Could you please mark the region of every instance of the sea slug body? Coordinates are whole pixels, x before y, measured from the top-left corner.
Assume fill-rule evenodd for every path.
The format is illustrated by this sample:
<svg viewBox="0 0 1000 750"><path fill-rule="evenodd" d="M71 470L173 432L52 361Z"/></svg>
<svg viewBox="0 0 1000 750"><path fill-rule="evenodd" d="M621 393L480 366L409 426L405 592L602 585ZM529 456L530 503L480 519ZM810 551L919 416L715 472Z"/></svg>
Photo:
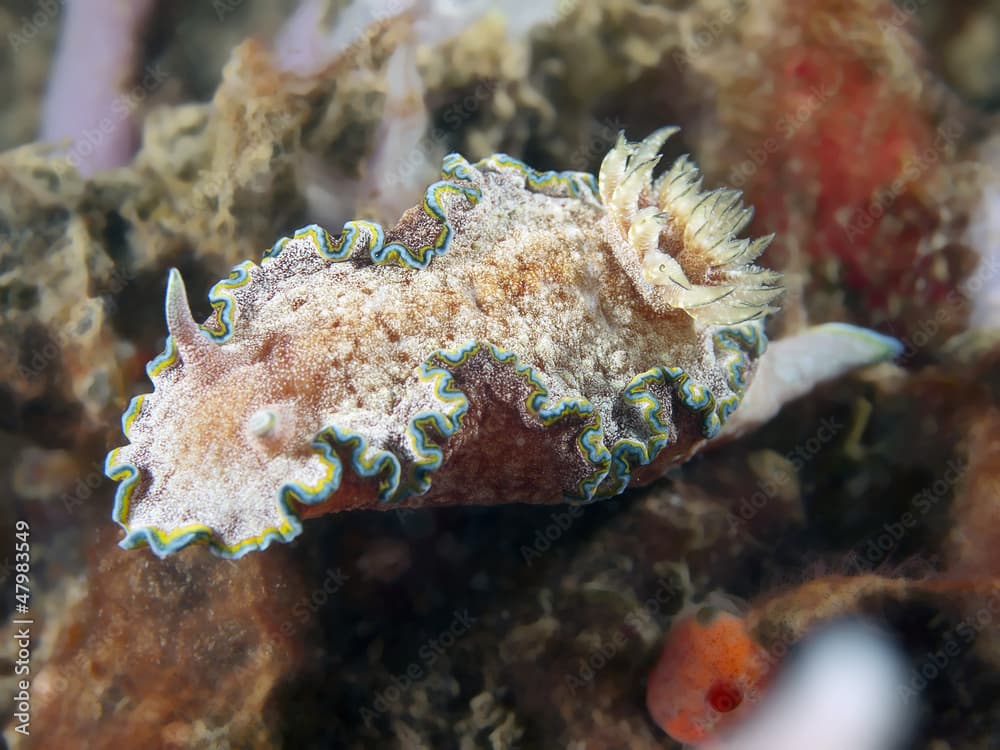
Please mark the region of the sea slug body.
<svg viewBox="0 0 1000 750"><path fill-rule="evenodd" d="M259 264L245 261L209 292L214 314L201 326L192 319L180 274L171 271L166 298L167 346L147 367L155 392L134 398L122 419L129 444L111 451L106 473L119 483L113 517L126 530L123 547L147 545L162 556L195 541L207 542L217 554L232 558L301 533L300 519L331 511L409 505L588 502L654 479L714 437L739 403L766 343L762 322L780 291L778 274L751 265L770 240L737 238L752 216L734 190L701 191L697 170L685 156L654 180L660 147L675 129L665 127L638 144L619 139L595 176L576 172L538 172L503 154L472 164L454 153L444 159L441 179L427 188L422 205L409 209L391 230L366 221L348 221L339 237L311 225L276 243Z"/></svg>

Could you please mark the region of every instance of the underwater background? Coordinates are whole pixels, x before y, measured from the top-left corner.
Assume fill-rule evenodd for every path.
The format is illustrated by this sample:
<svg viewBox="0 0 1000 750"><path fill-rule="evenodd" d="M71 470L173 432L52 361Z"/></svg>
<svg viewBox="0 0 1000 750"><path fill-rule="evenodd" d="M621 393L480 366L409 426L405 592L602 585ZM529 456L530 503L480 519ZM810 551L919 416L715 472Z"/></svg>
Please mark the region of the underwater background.
<svg viewBox="0 0 1000 750"><path fill-rule="evenodd" d="M0 691L6 744L13 748L560 748L789 747L954 750L1000 747L1000 96L1000 3L990 0L535 0L240 1L0 0L0 580ZM783 274L783 293L766 321L767 337L806 362L841 359L838 341L807 336L819 323L848 323L898 340L897 356L822 383L773 356L774 415L729 440L709 440L697 454L609 499L583 504L463 504L461 492L445 507L397 506L329 513L304 522L296 539L227 559L196 543L165 555L119 547L126 523L105 456L121 445L132 398L153 390L145 366L167 348L164 298L170 268L181 271L194 321L218 314L209 291L235 267L312 224L337 235L354 218L392 228L442 175L442 159L455 152L477 165L495 153L511 155L540 184L547 170L597 174L622 133L636 142L665 125L681 128L664 144L661 173L685 153L700 167L706 189L735 188L754 210L745 237L775 236L756 263ZM587 381L602 330L583 330L560 355L566 382ZM499 438L495 453L460 470L469 495L511 469L511 446ZM837 659L809 669L812 644L840 627L859 637ZM204 492L210 496L220 445L205 443ZM555 483L539 447L538 487ZM815 703L787 705L788 684ZM191 422L213 413L191 401ZM588 291L567 288L568 305Z"/></svg>

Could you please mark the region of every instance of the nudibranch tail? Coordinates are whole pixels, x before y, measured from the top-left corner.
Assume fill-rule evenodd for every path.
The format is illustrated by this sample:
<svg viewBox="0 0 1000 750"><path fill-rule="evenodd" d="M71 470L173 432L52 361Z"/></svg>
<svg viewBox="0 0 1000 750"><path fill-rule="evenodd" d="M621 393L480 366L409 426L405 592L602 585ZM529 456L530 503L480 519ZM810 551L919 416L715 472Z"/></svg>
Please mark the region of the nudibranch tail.
<svg viewBox="0 0 1000 750"><path fill-rule="evenodd" d="M864 328L842 323L826 323L811 327L772 344L766 355L761 358L758 370L760 376L746 394L737 416L726 425L726 437L736 437L765 423L775 416L783 405L808 393L821 384L839 377L850 371L896 358L903 352L903 344L896 339Z"/></svg>
<svg viewBox="0 0 1000 750"><path fill-rule="evenodd" d="M179 272L171 271L166 295L167 349L146 367L155 391L133 400L122 421L129 444L110 452L106 472L119 482L113 518L125 529L124 547L147 544L160 556L196 541L229 558L300 534L301 519L338 510L412 505L589 502L653 480L716 436L741 400L767 342L761 321L779 292L776 275L750 264L768 242L735 239L750 217L733 192L700 193L687 159L654 181L659 149L676 128L664 128L637 145L620 138L596 176L579 172L538 171L503 153L472 164L455 153L444 158L441 177L389 230L367 220L348 221L338 237L313 224L275 243L259 263L243 262L209 292L213 315L200 326L193 320Z"/></svg>

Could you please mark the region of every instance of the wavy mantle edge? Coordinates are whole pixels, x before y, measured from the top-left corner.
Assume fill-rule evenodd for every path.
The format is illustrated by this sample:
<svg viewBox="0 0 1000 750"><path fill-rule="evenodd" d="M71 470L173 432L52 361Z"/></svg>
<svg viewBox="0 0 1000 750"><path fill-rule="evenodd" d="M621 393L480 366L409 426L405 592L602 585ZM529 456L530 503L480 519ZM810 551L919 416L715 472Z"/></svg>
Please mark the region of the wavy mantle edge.
<svg viewBox="0 0 1000 750"><path fill-rule="evenodd" d="M340 488L345 469L341 454L347 454L350 469L364 479L378 478L378 502L384 510L426 493L444 459L442 444L460 430L470 402L447 367L459 367L478 353L488 354L500 365L511 366L530 388L524 404L528 413L546 427L553 427L568 416L584 420L575 437L579 452L591 470L563 500L573 503L586 503L618 495L628 487L633 470L652 462L673 439L661 400L651 389L655 385L671 388L682 405L700 417L702 438L713 439L738 404L743 391L750 352L760 355L767 341L758 323L716 330L713 339L734 394L721 400L679 366L657 365L637 375L621 393L622 399L637 408L650 435L644 440L625 436L608 448L599 413L585 397L564 397L552 400L536 369L521 362L517 354L488 343L473 342L459 348L437 350L417 368L418 381L431 384L442 408L422 411L410 418L405 432L414 455L411 476L403 481L403 462L390 451L372 448L363 434L331 424L318 431L311 445L325 466L327 474L314 486L289 481L277 491L281 523L231 545L224 543L212 528L200 523L169 530L154 526L132 528L128 521L131 498L141 473L137 466L117 460L119 447L108 453L105 466L107 476L118 483L112 518L127 533L120 545L127 549L148 545L161 558L195 542L208 543L214 553L234 560L253 550L264 550L273 541L289 542L303 531L296 505L313 505L326 501ZM149 393L134 397L122 417L122 429L127 439ZM176 362L176 348L170 338L164 352L147 366L151 375L157 375Z"/></svg>

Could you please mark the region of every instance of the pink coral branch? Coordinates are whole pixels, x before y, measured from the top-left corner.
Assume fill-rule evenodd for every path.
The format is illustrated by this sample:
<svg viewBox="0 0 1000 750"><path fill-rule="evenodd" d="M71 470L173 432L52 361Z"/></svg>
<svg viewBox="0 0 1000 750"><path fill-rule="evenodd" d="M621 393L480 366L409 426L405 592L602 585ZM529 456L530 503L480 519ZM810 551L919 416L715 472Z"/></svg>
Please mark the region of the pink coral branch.
<svg viewBox="0 0 1000 750"><path fill-rule="evenodd" d="M128 163L136 149L138 141L134 119L134 104L127 91L134 81L140 45L141 32L155 5L155 0L67 0L60 41L43 107L40 141L49 142L70 141L67 155L71 163L85 176ZM162 75L153 70L142 82L144 91L162 81Z"/></svg>

